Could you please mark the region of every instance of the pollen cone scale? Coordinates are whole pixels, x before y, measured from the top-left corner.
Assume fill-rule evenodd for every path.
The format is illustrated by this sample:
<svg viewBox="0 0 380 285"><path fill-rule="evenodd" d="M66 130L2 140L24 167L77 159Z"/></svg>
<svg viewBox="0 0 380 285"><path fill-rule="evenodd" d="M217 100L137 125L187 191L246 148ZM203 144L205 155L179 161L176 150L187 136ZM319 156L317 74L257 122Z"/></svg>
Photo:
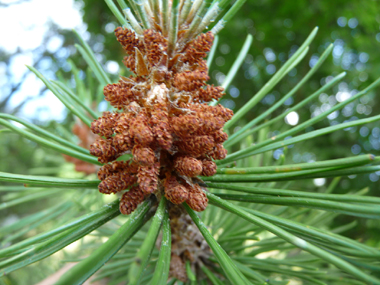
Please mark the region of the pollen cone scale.
<svg viewBox="0 0 380 285"><path fill-rule="evenodd" d="M132 26L116 28L115 33L117 39L126 53L123 63L135 75L120 78L119 83L105 85L103 92L106 100L115 108L115 112L106 112L91 124L91 131L99 136L90 149L91 154L97 156L99 161L104 164L98 172L98 176L101 181L99 191L105 194L124 192L120 201L120 211L124 214L129 214L135 210L140 203L153 194L159 197L163 195L173 204L180 204L186 202L194 211L203 211L207 206L208 200L201 186L197 185L198 175L211 176L217 172L214 160L224 159L227 153L222 144L228 137L223 131L223 126L233 115L232 111L220 105L211 106L207 103L224 95L222 87L217 87L206 83L209 79L205 58L213 43L214 37L212 32L201 34L197 32L204 22L198 20L205 9L204 5L190 8L177 1L168 1L161 11L156 11L154 18L151 10L160 8L145 5L140 15L143 25L139 25L131 12L125 12ZM130 161L115 161L125 153L131 153L133 157Z"/></svg>

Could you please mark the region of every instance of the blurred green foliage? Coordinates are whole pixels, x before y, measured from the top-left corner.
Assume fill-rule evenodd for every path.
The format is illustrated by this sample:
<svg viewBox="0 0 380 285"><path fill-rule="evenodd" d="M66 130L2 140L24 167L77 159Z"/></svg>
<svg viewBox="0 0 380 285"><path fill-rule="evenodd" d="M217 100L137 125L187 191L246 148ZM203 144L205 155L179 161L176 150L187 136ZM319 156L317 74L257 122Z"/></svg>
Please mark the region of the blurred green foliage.
<svg viewBox="0 0 380 285"><path fill-rule="evenodd" d="M254 35L254 42L242 67L229 88L222 103L236 111L259 90L281 66L304 40L315 26L319 26L319 31L305 59L241 122L248 121L264 111L296 85L307 72L329 43L335 43L333 53L307 84L297 92L292 100L274 113L273 117L313 92L326 82L329 76L333 76L343 71L348 71L347 75L341 84L323 96L316 102L299 112L300 122L309 118L315 112L336 103L338 92L350 93L363 88L380 76L380 55L378 51L380 43L380 6L378 2L369 0L361 1L350 0L346 1L305 1L299 0L289 1L260 0L262 1L248 1L220 34L219 44L215 58L210 70L211 80L215 84L220 84L239 52L247 34ZM287 162L304 162L342 157L368 152L380 155L380 128L374 124L307 141L297 147L297 153L291 148L284 151ZM22 139L17 134L1 133L2 147L0 151L0 171L24 174L41 174L39 167L57 167L65 160L53 152L47 151L37 148L35 143ZM76 0L82 4L83 19L88 29L89 44L105 65L113 60L119 64L125 54L113 35L113 31L118 25L104 1ZM380 103L374 92L356 104L351 106L331 119L318 123L317 127L323 127L355 117L360 118L380 113ZM335 221L336 226L357 220L358 225L345 234L354 238L366 240L368 244L375 245L380 238L379 221L340 216ZM379 196L377 189L380 187L379 173L371 178L367 175L342 179L335 193L344 193L369 186L372 195ZM58 71L58 77L70 80L66 58L58 59L45 69ZM71 50L76 40L72 33L67 31L58 31L66 38L62 47ZM80 70L87 70L86 62L77 53L70 56ZM269 131L270 136L289 127L283 122ZM296 187L300 188L305 187L312 188L310 180L306 186L304 182L297 183ZM71 128L73 121L69 116L64 123ZM123 69L118 73L125 74L127 70ZM23 213L23 209L19 209L15 212ZM113 80L118 80L115 73ZM51 129L56 129L52 123ZM56 58L53 54L48 57ZM82 77L87 77L83 72ZM43 69L37 68L43 73Z"/></svg>

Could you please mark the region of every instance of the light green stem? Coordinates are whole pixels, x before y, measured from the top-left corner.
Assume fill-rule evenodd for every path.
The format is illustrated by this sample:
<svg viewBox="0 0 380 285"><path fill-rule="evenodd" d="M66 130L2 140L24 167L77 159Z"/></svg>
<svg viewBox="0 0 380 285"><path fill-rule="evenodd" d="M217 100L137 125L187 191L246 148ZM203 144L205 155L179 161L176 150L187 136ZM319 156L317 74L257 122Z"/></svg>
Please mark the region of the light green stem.
<svg viewBox="0 0 380 285"><path fill-rule="evenodd" d="M148 19L148 16L144 8L144 2L148 0L131 0L135 2L135 7L139 16L142 21L142 22L144 29L149 29L151 28L150 23Z"/></svg>
<svg viewBox="0 0 380 285"><path fill-rule="evenodd" d="M227 75L224 80L222 86L226 91L241 66L245 58L248 53L253 41L253 37L249 34L246 39L242 48L240 51L238 56L235 60ZM214 100L208 105L214 106L216 105L218 101Z"/></svg>
<svg viewBox="0 0 380 285"><path fill-rule="evenodd" d="M0 113L0 118L2 118L14 121L19 123L34 131L38 134L44 136L61 144L65 146L70 148L87 155L90 155L89 151L86 149L70 142L55 135L50 132L46 131L43 129L37 126L17 117L8 114L4 114Z"/></svg>
<svg viewBox="0 0 380 285"><path fill-rule="evenodd" d="M224 164L233 161L239 157L239 159L258 153L261 153L273 149L285 146L291 144L290 142L294 142L294 138L280 142L277 142L285 138L301 131L314 124L315 123L320 121L335 111L340 109L364 95L376 87L380 84L380 78L365 88L365 89L348 99L334 106L330 109L283 133L258 144L236 152L230 155L225 159L217 162L217 164ZM367 119L358 120L333 126L329 127L319 130L307 133L303 135L298 136L298 141L309 139L318 136L338 130L350 127L373 122L379 120L379 116L375 116ZM276 148L271 148L274 146Z"/></svg>
<svg viewBox="0 0 380 285"><path fill-rule="evenodd" d="M160 228L162 223L166 208L166 198L162 195L159 205L155 214L151 225L147 234L147 236L140 248L129 270L129 285L135 285L139 284L140 280L147 265L150 259L151 254L156 242Z"/></svg>
<svg viewBox="0 0 380 285"><path fill-rule="evenodd" d="M250 122L244 125L239 131L239 132L231 136L231 141L239 134L243 133L244 132L250 128L255 125L281 106L285 101L296 93L311 77L319 68L331 52L333 48L333 47L332 43L325 51L319 59L318 61L311 69L296 86L275 104L273 106ZM247 136L240 136L239 138L241 139Z"/></svg>
<svg viewBox="0 0 380 285"><path fill-rule="evenodd" d="M265 173L263 174L274 173L291 172L305 170L321 168L334 167L349 167L366 164L376 161L374 155L369 154L352 157L315 162L311 163L303 163L286 165L278 166L270 166L239 168L218 168L217 171L218 174L248 174Z"/></svg>
<svg viewBox="0 0 380 285"><path fill-rule="evenodd" d="M103 165L93 156L84 154L83 152L79 152L68 147L57 144L46 139L42 138L27 131L23 129L19 128L5 120L1 119L0 120L0 125L2 125L27 138L40 144L55 150L59 152L79 159L90 163L98 165Z"/></svg>
<svg viewBox="0 0 380 285"><path fill-rule="evenodd" d="M135 32L139 35L141 35L143 34L143 30L142 28L132 13L130 9L131 8L126 8L128 9L124 9L123 12L130 23Z"/></svg>
<svg viewBox="0 0 380 285"><path fill-rule="evenodd" d="M151 216L149 213L152 203L151 198L137 208L130 216L127 222L122 225L106 242L99 247L88 257L77 264L62 276L55 285L77 284L81 284L91 276L105 264L112 256L116 254L121 247L128 242L141 227L148 221Z"/></svg>
<svg viewBox="0 0 380 285"><path fill-rule="evenodd" d="M290 108L284 112L280 115L268 121L263 123L256 127L243 133L239 131L230 136L228 140L223 144L228 147L238 142L245 137L254 133L270 125L283 119L290 113L299 109L303 107L316 98L321 94L327 90L332 87L345 77L346 73L347 72L343 72L335 77L330 81L315 92L311 95L294 106Z"/></svg>
<svg viewBox="0 0 380 285"><path fill-rule="evenodd" d="M192 4L192 0L185 0L185 2L181 10L179 20L179 25L180 25L184 24L190 12Z"/></svg>
<svg viewBox="0 0 380 285"><path fill-rule="evenodd" d="M170 24L169 34L168 45L168 50L167 52L168 56L168 60L169 60L174 56L174 52L176 48L178 29L178 23L179 7L180 1L178 0L173 0L171 9Z"/></svg>
<svg viewBox="0 0 380 285"><path fill-rule="evenodd" d="M105 0L106 3L109 8L116 18L118 19L119 23L128 29L131 29L131 27L124 17L123 16L117 7L112 0ZM123 0L122 2L124 2Z"/></svg>
<svg viewBox="0 0 380 285"><path fill-rule="evenodd" d="M208 193L209 202L214 205L222 208L241 217L246 220L254 224L264 228L269 231L288 242L300 248L333 264L339 268L371 284L380 284L379 280L365 273L344 260L320 248L313 245L302 239L259 217L248 213L232 204L219 198L214 195Z"/></svg>
<svg viewBox="0 0 380 285"><path fill-rule="evenodd" d="M245 114L263 98L275 85L278 82L286 75L287 71L299 57L303 54L305 50L314 38L319 28L315 28L309 36L297 51L293 55L277 72L264 86L256 95L252 98L234 115L232 119L225 124L225 129L229 128L242 118Z"/></svg>

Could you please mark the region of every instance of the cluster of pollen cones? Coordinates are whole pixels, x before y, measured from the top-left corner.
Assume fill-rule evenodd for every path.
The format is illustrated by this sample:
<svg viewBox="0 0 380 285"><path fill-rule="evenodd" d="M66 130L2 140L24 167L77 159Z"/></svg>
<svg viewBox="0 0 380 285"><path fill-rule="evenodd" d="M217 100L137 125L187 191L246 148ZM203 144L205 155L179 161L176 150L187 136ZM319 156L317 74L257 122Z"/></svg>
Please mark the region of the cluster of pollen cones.
<svg viewBox="0 0 380 285"><path fill-rule="evenodd" d="M227 152L222 145L228 136L222 129L224 125L233 115L232 111L220 105L210 106L206 103L223 96L223 88L205 84L209 80L207 64L204 58L211 47L214 37L212 33L201 34L183 47L178 47L168 54L168 41L159 30L145 30L142 35L137 35L133 31L119 27L115 31L116 36L127 54L123 62L136 76L122 77L118 83L104 86L105 99L119 111L106 112L91 124L91 131L99 136L90 148L90 153L98 157L99 162L104 163L98 173L98 177L102 181L99 185L99 192L106 194L115 193L126 190L120 201L120 211L124 214L129 214L135 210L139 204L152 194L160 197L164 195L173 205L185 202L195 211L202 211L206 208L208 200L202 188L197 182L197 175L210 176L216 174L216 165L213 160L225 159ZM117 158L130 152L134 157L128 161L116 161ZM182 34L178 33L179 41Z"/></svg>

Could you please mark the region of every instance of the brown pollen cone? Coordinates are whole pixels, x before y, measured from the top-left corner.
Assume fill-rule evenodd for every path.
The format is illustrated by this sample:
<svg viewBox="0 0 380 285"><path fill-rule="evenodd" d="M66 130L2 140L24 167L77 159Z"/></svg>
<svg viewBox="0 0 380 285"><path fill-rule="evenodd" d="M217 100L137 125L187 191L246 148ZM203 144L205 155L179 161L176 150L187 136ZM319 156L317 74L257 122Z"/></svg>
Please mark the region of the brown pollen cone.
<svg viewBox="0 0 380 285"><path fill-rule="evenodd" d="M100 180L99 191L105 194L124 192L120 201L120 211L124 214L131 214L139 204L152 194L163 195L173 204L178 205L185 202L195 211L203 211L207 206L208 200L203 188L197 184L195 177L200 175L211 176L216 173L216 165L213 160L224 159L227 153L222 144L229 137L223 131L223 126L233 115L232 111L220 105L210 107L207 103L224 95L223 88L206 84L209 79L207 66L204 58L210 50L214 37L211 31L200 35L185 45L178 44L168 53L168 39L164 37L159 28L146 30L140 36L130 30L119 27L115 31L116 37L127 54L123 62L136 76L122 77L118 83L110 84L104 87L105 98L117 111L105 113L91 124L92 132L100 136L90 147L91 154L98 157L99 162L104 163L98 174ZM115 160L126 154L132 154L132 158L125 162ZM184 34L181 29L178 33L178 43Z"/></svg>
<svg viewBox="0 0 380 285"><path fill-rule="evenodd" d="M132 187L129 191L124 193L120 201L120 206L119 204L120 212L123 214L129 214L133 212L141 202L143 202L145 198L144 194L138 186Z"/></svg>
<svg viewBox="0 0 380 285"><path fill-rule="evenodd" d="M180 183L174 175L168 175L168 176L165 181L164 185L165 189L165 197L169 200L174 204L180 204L184 202L188 199L189 194L188 191L184 185L180 184Z"/></svg>

